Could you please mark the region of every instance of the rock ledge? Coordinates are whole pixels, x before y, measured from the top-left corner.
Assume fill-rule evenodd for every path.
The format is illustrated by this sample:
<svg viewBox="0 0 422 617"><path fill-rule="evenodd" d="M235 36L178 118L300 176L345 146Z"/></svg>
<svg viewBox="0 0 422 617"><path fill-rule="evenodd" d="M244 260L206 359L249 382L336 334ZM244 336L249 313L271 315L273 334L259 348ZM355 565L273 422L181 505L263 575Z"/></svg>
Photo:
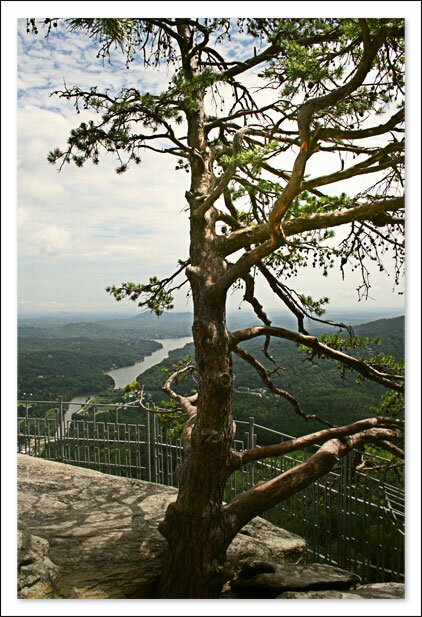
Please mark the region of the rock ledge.
<svg viewBox="0 0 422 617"><path fill-rule="evenodd" d="M169 503L175 500L177 489L156 484L108 475L92 470L18 454L19 563L18 592L19 598L154 598L166 550L166 543L157 528ZM235 539L228 551L229 563L237 571L247 562L267 558L280 562L288 560L298 561L304 554L307 545L302 538L272 525L263 519L256 518Z"/></svg>

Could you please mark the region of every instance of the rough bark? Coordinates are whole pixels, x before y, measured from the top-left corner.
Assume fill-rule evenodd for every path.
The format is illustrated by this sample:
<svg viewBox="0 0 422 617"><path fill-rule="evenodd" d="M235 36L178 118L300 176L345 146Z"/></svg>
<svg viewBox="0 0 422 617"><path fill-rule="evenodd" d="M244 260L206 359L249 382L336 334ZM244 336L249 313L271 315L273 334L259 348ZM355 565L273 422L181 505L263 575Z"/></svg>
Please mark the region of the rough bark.
<svg viewBox="0 0 422 617"><path fill-rule="evenodd" d="M191 164L192 175L190 190L187 195L191 214L190 261L187 273L191 285L194 308L193 334L195 350L198 386L197 414L191 434L190 447L180 470L178 498L168 510L160 529L168 542L168 553L160 585L159 596L165 598L216 598L227 576L225 568L226 550L233 537L226 533L223 500L225 483L230 474L231 448L233 439L232 400L232 367L230 351L230 340L226 325L225 293L216 293L215 284L226 270L226 261L215 251L215 213L211 205L205 212L202 206L215 187L205 133L205 116L203 95L199 94L196 101L196 110L188 113L188 145L192 148ZM187 77L194 77L196 71L195 60L193 56L186 63L185 69ZM188 40L188 28L180 19L179 32Z"/></svg>
<svg viewBox="0 0 422 617"><path fill-rule="evenodd" d="M228 536L225 530L225 518L222 504L225 484L230 472L231 448L233 437L233 423L231 413L232 391L232 372L229 340L225 317L225 298L214 297L210 289L213 279L221 274L222 262L208 248L210 240L205 229L196 229L194 234L191 258L192 268L190 273L195 310L195 321L193 326L199 391L196 419L191 435L190 447L180 472L180 486L177 501L168 511L160 529L168 541L169 549L159 594L167 598L210 598L218 596L219 590L226 577L224 566L227 547L233 536Z"/></svg>

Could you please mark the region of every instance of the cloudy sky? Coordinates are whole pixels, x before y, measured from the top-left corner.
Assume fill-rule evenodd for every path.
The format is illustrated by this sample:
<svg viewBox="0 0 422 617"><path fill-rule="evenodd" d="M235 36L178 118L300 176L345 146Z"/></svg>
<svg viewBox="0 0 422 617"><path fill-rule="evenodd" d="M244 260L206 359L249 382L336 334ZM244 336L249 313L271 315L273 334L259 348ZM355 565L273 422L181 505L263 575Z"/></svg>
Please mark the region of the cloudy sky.
<svg viewBox="0 0 422 617"><path fill-rule="evenodd" d="M111 65L96 58L96 49L83 34L67 34L59 30L46 39L41 29L38 36L26 34L25 21L20 20L17 33L17 129L18 133L17 150L17 307L19 312L102 310L136 311L136 306L130 302L118 305L105 291L106 285L129 281L145 282L150 275L166 276L172 272L177 260L188 256L188 223L184 199L189 177L185 172L175 171L176 158L146 152L141 165L120 176L115 173L116 161L103 158L98 167L88 162L81 170L69 164L59 173L57 167L47 162L46 155L52 148L64 146L70 130L85 118L83 113L76 115L73 104L50 95L53 90L62 88L64 81L70 86L109 88L115 91L132 84L141 90L155 92L163 90L169 78L166 69L146 71L134 62L128 71L119 52L113 53ZM358 307L356 289L360 279L351 274L344 283L336 269L325 279L305 272L296 286L298 291L308 293L316 297L329 296L333 307ZM393 278L374 274L372 280L371 299L364 308L384 307L399 308L403 306L403 297L393 293ZM186 310L191 308L183 293L177 297L176 310ZM242 40L233 40L230 51L238 56L243 52ZM231 300L231 306L238 306L242 296L236 294ZM271 306L275 302L263 291L264 300ZM248 82L253 85L255 76L251 75ZM312 171L319 175L317 165Z"/></svg>

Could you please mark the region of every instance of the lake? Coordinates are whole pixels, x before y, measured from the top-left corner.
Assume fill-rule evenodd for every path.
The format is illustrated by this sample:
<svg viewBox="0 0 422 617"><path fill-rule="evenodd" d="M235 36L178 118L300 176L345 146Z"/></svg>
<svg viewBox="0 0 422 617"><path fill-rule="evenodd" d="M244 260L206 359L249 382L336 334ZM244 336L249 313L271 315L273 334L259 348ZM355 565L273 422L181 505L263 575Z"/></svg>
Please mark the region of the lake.
<svg viewBox="0 0 422 617"><path fill-rule="evenodd" d="M137 376L153 366L160 363L163 360L168 357L170 351L183 347L187 344L192 342L192 337L180 337L182 338L153 339L162 345L162 348L154 352L150 355L132 365L115 369L107 372L106 374L111 376L115 383L115 389L122 388L135 380Z"/></svg>
<svg viewBox="0 0 422 617"><path fill-rule="evenodd" d="M69 405L64 415L64 426L67 427L67 422L72 419L72 414L76 413L83 407L85 403L90 397L90 395L79 395L71 400Z"/></svg>

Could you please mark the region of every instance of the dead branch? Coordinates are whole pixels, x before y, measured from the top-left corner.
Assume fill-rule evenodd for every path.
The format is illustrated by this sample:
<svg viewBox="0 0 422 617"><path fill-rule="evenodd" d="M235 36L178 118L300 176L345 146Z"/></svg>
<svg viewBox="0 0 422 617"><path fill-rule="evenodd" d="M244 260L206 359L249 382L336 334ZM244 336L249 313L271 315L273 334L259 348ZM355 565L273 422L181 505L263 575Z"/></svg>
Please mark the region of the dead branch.
<svg viewBox="0 0 422 617"><path fill-rule="evenodd" d="M247 273L243 278L245 285L244 300L248 302L252 307L255 313L260 320L266 325L270 326L271 322L263 309L263 307L260 303L255 296L255 284L254 279L251 274Z"/></svg>
<svg viewBox="0 0 422 617"><path fill-rule="evenodd" d="M187 416L189 418L196 416L197 409L192 403L197 400L197 395L195 395L188 397L183 396L175 392L171 387L175 380L187 372L192 372L196 368L192 365L188 365L172 373L167 379L162 388L162 389L170 398L178 403L183 411Z"/></svg>
<svg viewBox="0 0 422 617"><path fill-rule="evenodd" d="M291 405L296 414L303 418L305 420L315 420L325 425L332 427L333 425L329 422L321 418L314 414L305 414L301 408L297 400L288 392L276 386L271 380L264 366L253 356L243 349L237 346L231 348L235 353L254 368L260 376L263 382L272 392L281 397L286 399Z"/></svg>
<svg viewBox="0 0 422 617"><path fill-rule="evenodd" d="M315 336L305 335L282 328L267 326L255 326L231 333L231 346L234 351L239 343L260 336L265 336L269 335L284 339L289 340L313 350L316 354L331 358L352 369L367 378L395 391L402 393L404 390L404 377L399 375L392 375L378 370L364 361L360 360L341 351L336 350L321 342Z"/></svg>

